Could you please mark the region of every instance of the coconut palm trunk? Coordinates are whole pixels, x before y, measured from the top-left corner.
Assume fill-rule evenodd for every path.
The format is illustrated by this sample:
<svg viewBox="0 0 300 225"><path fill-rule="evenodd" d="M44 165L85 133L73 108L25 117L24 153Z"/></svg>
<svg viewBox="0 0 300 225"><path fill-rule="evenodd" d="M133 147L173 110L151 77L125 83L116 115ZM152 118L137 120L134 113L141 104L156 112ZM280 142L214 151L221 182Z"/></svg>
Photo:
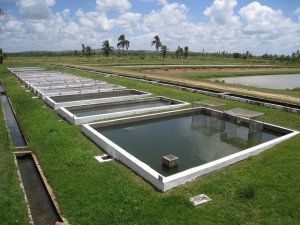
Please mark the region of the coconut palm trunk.
<svg viewBox="0 0 300 225"><path fill-rule="evenodd" d="M162 46L162 44L160 40L160 38L157 34L154 38L155 39L151 42L151 46L153 46L154 45L156 49L158 57L159 59L159 51Z"/></svg>

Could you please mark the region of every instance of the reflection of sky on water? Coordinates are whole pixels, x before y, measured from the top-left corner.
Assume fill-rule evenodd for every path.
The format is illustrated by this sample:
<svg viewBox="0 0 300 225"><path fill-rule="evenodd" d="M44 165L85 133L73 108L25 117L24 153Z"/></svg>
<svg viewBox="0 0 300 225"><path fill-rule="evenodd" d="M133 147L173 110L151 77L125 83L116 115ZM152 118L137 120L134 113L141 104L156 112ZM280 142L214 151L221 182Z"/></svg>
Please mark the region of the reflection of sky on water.
<svg viewBox="0 0 300 225"><path fill-rule="evenodd" d="M216 78L211 79L214 81L214 80L225 81L225 83L234 84L257 87L261 88L280 89L292 89L299 88L300 86L300 74L297 74L293 75L274 75L254 76L232 77L227 77L215 79Z"/></svg>
<svg viewBox="0 0 300 225"><path fill-rule="evenodd" d="M164 101L156 100L158 101L140 102L131 103L116 105L103 106L93 107L82 107L74 109L70 109L70 113L71 112L78 117L83 117L87 116L100 115L112 113L122 112L134 110L138 110L143 109L160 107L170 105L168 102Z"/></svg>
<svg viewBox="0 0 300 225"><path fill-rule="evenodd" d="M165 176L207 163L208 162L230 155L253 146L273 139L278 137L276 134L264 132L256 132L260 135L253 136L249 135L249 129L246 127L238 126L231 123L222 121L198 114L193 116L187 115L149 122L132 124L98 130L102 134L140 160L144 162L158 172ZM162 167L162 157L171 154L179 157L179 166L177 170L168 171Z"/></svg>

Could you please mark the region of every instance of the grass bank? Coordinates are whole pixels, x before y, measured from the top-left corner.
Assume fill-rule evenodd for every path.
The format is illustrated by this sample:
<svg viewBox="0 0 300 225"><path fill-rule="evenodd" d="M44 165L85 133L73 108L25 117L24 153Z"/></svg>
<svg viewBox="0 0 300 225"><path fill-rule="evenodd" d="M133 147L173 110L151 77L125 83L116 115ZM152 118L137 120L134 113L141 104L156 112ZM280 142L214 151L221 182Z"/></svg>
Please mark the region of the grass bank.
<svg viewBox="0 0 300 225"><path fill-rule="evenodd" d="M19 184L19 180L17 174L16 166L14 162L14 157L13 153L14 149L12 148L9 136L6 128L6 124L4 119L4 115L1 102L0 105L0 224L29 224L29 221L24 196ZM4 69L0 68L0 73L2 73Z"/></svg>
<svg viewBox="0 0 300 225"><path fill-rule="evenodd" d="M34 94L25 91L17 81L7 70L2 68L1 77L7 89L29 142L29 148L36 154L46 176L54 191L63 214L72 224L200 224L300 224L299 182L300 176L299 164L300 154L298 148L300 141L299 135L257 156L202 177L193 182L182 186L163 194L156 191L150 185L127 168L115 161L104 164L99 163L92 157L100 153L100 150L80 133L80 126L72 126L65 122L60 122L60 117L52 110L44 107L42 100L32 98ZM111 77L105 77L85 72L56 68L58 70L113 83L152 92L157 95L163 95L190 102L211 98L207 96L182 91L176 89ZM240 107L267 113L264 121L295 129L300 130L300 124L299 115L252 105L217 99L227 103L229 108ZM212 198L212 202L199 208L195 208L189 203L188 198L203 193ZM20 203L12 199L12 205L7 208L13 208ZM10 218L14 219L14 215L10 214Z"/></svg>

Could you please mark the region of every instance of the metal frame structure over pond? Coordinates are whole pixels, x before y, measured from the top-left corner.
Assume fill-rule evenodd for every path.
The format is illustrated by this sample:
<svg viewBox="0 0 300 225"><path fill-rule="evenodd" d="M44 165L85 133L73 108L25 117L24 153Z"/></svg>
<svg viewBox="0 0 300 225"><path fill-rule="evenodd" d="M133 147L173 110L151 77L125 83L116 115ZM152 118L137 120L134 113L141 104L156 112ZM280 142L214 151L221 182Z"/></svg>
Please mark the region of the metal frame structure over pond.
<svg viewBox="0 0 300 225"><path fill-rule="evenodd" d="M186 114L190 114L198 112L211 114L211 111L218 112L218 111L206 108L200 107L199 108L187 109L160 113L113 120L88 124L84 124L82 127L82 132L89 138L115 159L126 165L149 182L160 191L164 192L175 187L191 181L204 174L217 170L245 159L249 157L260 153L273 146L298 134L300 132L265 123L262 124L266 129L277 132L282 133L283 136L233 154L190 169L165 177L160 174L149 166L135 157L100 133L95 129L119 125L124 125L137 122L144 122L162 118L166 118L174 116L178 116ZM225 114L227 118L234 120L237 119L233 116ZM243 122L246 122L250 119L242 118Z"/></svg>

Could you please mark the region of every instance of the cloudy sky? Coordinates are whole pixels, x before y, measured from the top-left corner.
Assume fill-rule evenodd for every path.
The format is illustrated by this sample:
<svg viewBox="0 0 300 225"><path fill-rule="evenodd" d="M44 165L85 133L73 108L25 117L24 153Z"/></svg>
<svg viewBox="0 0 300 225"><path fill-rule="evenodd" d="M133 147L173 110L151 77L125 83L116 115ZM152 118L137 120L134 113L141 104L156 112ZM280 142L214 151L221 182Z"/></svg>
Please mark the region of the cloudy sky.
<svg viewBox="0 0 300 225"><path fill-rule="evenodd" d="M114 47L120 34L125 34L130 43L130 49L154 49L150 43L155 35L159 35L163 44L168 46L169 50L175 50L179 46L189 46L191 51L200 51L204 48L206 52L226 51L231 52L242 52L249 51L257 55L266 53L279 54L290 54L300 49L300 0L285 1L281 0L189 0L60 0L0 0L0 8L7 13L8 18L0 17L0 23L1 27L0 46L7 52L34 50L68 50L81 49L81 44L89 45L93 48L100 48L103 41L108 39Z"/></svg>

